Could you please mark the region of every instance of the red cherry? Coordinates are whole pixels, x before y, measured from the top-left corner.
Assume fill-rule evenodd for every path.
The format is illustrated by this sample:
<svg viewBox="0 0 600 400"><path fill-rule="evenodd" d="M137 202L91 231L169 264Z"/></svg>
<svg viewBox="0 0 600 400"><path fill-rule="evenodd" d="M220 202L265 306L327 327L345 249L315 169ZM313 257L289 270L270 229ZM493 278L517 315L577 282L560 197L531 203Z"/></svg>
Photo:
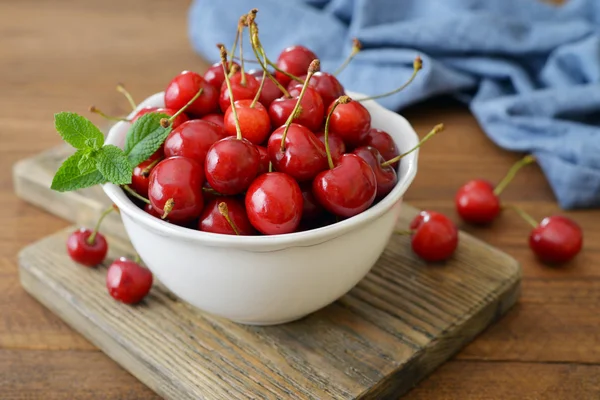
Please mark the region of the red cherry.
<svg viewBox="0 0 600 400"><path fill-rule="evenodd" d="M259 101L264 107L268 108L273 101L283 95L281 91L275 84L272 80L267 77L264 84L259 98ZM264 73L261 68L260 70L253 70L247 72L252 75L260 82L262 79Z"/></svg>
<svg viewBox="0 0 600 400"><path fill-rule="evenodd" d="M232 195L240 193L247 189L257 175L260 163L260 154L256 147L252 143L245 139L238 139L235 137L227 137L211 145L206 158L205 169L206 177L211 187L221 194L228 195Z"/></svg>
<svg viewBox="0 0 600 400"><path fill-rule="evenodd" d="M168 220L177 223L183 223L191 220L199 216L203 208L202 186L204 181L204 174L201 164L191 159L179 156L162 160L151 172L149 186L149 199L156 212L162 215L168 214Z"/></svg>
<svg viewBox="0 0 600 400"><path fill-rule="evenodd" d="M262 174L268 172L270 160L267 148L263 146L256 146L256 147L259 152L260 159L259 166L259 170L257 174L257 176Z"/></svg>
<svg viewBox="0 0 600 400"><path fill-rule="evenodd" d="M144 197L148 197L148 192L149 174L153 168L156 164L156 160L150 160L150 159L141 163L134 168L132 175L132 180L130 186L135 192Z"/></svg>
<svg viewBox="0 0 600 400"><path fill-rule="evenodd" d="M199 74L189 71L183 71L170 82L165 91L164 99L166 108L178 110L185 106L201 89L203 90L201 95L186 109L186 113L199 117L217 111L218 105L219 91L203 79Z"/></svg>
<svg viewBox="0 0 600 400"><path fill-rule="evenodd" d="M246 73L245 76L246 81L244 85L242 82L242 76L241 72L237 72L230 78L230 82L234 101L245 100L251 100L255 97L260 85L259 81L253 76ZM226 82L224 82L221 87L219 99L220 110L225 113L230 106L230 97Z"/></svg>
<svg viewBox="0 0 600 400"><path fill-rule="evenodd" d="M224 70L221 62L216 62L212 66L208 68L203 77L205 81L212 85L214 88L219 89L223 83L225 78L224 77ZM239 66L240 65L233 61L233 65Z"/></svg>
<svg viewBox="0 0 600 400"><path fill-rule="evenodd" d="M109 294L115 299L126 304L135 304L140 302L149 292L152 286L153 280L152 273L147 269L140 266L139 264L124 257L121 257L110 265L107 272L106 280L106 284Z"/></svg>
<svg viewBox="0 0 600 400"><path fill-rule="evenodd" d="M414 253L424 260L430 262L436 262L445 260L452 256L456 249L458 244L458 231L455 225L449 218L442 214L431 211L421 211L413 220L409 226L412 231L411 245Z"/></svg>
<svg viewBox="0 0 600 400"><path fill-rule="evenodd" d="M370 166L361 158L354 154L344 154L334 168L322 172L317 175L313 182L313 193L319 202L324 208L338 216L345 217L350 217L358 214L369 208L375 199L377 191L377 183L375 174Z"/></svg>
<svg viewBox="0 0 600 400"><path fill-rule="evenodd" d="M314 53L305 47L298 45L286 48L282 51L279 56L276 64L279 69L297 77L305 74L310 64L313 60L318 58ZM276 70L275 78L285 86L288 84L291 78Z"/></svg>
<svg viewBox="0 0 600 400"><path fill-rule="evenodd" d="M70 235L67 240L66 245L68 253L71 259L76 262L90 267L98 265L105 259L108 249L108 245L106 239L101 233L97 232L93 242L91 245L88 241L93 232L93 231L89 229L81 228Z"/></svg>
<svg viewBox="0 0 600 400"><path fill-rule="evenodd" d="M338 162L340 158L346 151L346 147L344 142L339 136L329 133L328 135L329 147L332 159L334 164ZM325 145L325 137L324 133L319 133L315 136Z"/></svg>
<svg viewBox="0 0 600 400"><path fill-rule="evenodd" d="M168 136L164 143L164 152L166 157L182 156L197 161L200 165L204 165L207 153L210 147L216 142L227 136L222 128L210 122L199 119L195 119L187 122L172 130Z"/></svg>
<svg viewBox="0 0 600 400"><path fill-rule="evenodd" d="M319 71L319 72L314 73L309 83L309 87L315 89L322 98L325 110L339 97L345 94L345 89L334 75L326 72ZM290 81L288 88L290 90L295 86L299 84L297 81ZM300 77L302 80L306 80L306 73Z"/></svg>
<svg viewBox="0 0 600 400"><path fill-rule="evenodd" d="M315 220L321 217L325 214L325 210L317 200L314 195L312 191L312 182L305 182L300 184L303 200L302 220Z"/></svg>
<svg viewBox="0 0 600 400"><path fill-rule="evenodd" d="M323 101L318 93L313 89L308 86L300 103L301 111L298 116L294 118L294 122L305 126L312 131L318 131L323 123L324 111ZM282 97L273 101L269 108L269 114L273 128L276 128L284 125L296 106L297 101L302 89L302 85L297 85L288 92L293 98L288 98Z"/></svg>
<svg viewBox="0 0 600 400"><path fill-rule="evenodd" d="M381 199L391 192L398 182L396 171L390 166L381 166L386 161L375 148L368 146L361 146L352 152L365 160L374 171L377 183L377 199Z"/></svg>
<svg viewBox="0 0 600 400"><path fill-rule="evenodd" d="M144 209L145 212L157 218L161 218L162 214L157 213L155 209L152 206L152 204L145 204Z"/></svg>
<svg viewBox="0 0 600 400"><path fill-rule="evenodd" d="M371 118L369 111L359 102L355 101L350 101L349 103L343 104L339 104L332 113L330 119L330 132L341 137L348 146L353 147L359 146L364 140L370 128ZM334 104L329 105L328 114Z"/></svg>
<svg viewBox="0 0 600 400"><path fill-rule="evenodd" d="M240 127L244 138L255 144L260 144L265 141L271 130L271 122L266 108L257 101L252 107L253 100L237 100L234 104L237 114ZM236 136L236 123L230 106L225 113L224 120L225 132L230 136Z"/></svg>
<svg viewBox="0 0 600 400"><path fill-rule="evenodd" d="M208 203L199 219L198 228L201 231L232 235L255 235L256 231L248 219L243 201L233 197L216 197ZM219 208L220 203L225 203L227 207L227 213L239 233L235 232L232 226L227 220Z"/></svg>
<svg viewBox="0 0 600 400"><path fill-rule="evenodd" d="M457 211L461 218L470 223L485 224L492 222L500 212L500 202L498 197L494 193L494 187L489 181L483 180L471 180L461 187L455 196L455 200Z"/></svg>
<svg viewBox="0 0 600 400"><path fill-rule="evenodd" d="M300 187L296 181L288 175L281 172L271 172L259 176L250 186L246 194L245 201L246 209L250 222L256 229L264 234L271 235L290 233L296 230L301 220L303 205L303 199Z"/></svg>
<svg viewBox="0 0 600 400"><path fill-rule="evenodd" d="M583 234L579 225L570 219L562 216L551 216L543 219L540 224L531 231L529 242L529 246L540 260L546 263L553 264L560 264L569 261L577 255L582 248L583 242Z"/></svg>
<svg viewBox="0 0 600 400"><path fill-rule="evenodd" d="M167 116L172 116L176 114L177 110L164 108L154 107L144 107L138 111L132 119L131 122L134 123L137 119L146 114L156 112L154 113L159 113L169 115ZM182 113L173 120L172 124L172 128L175 128L181 124L189 120L188 116L184 113Z"/></svg>
<svg viewBox="0 0 600 400"><path fill-rule="evenodd" d="M365 137L362 142L362 146L369 146L373 147L378 150L382 157L386 160L392 159L400 154L396 145L396 144L390 135L386 132L382 130L371 128ZM398 162L392 164L393 169L398 167Z"/></svg>
<svg viewBox="0 0 600 400"><path fill-rule="evenodd" d="M214 113L210 114L207 114L200 119L217 124L219 126L224 129L224 115L219 113Z"/></svg>
<svg viewBox="0 0 600 400"><path fill-rule="evenodd" d="M287 174L299 181L305 181L313 179L317 174L327 168L327 161L324 144L306 127L292 122L289 127L285 140L285 148L282 152L281 147L282 136L285 130L285 126L276 129L271 135L269 139L267 149L269 153L269 157L276 170Z"/></svg>

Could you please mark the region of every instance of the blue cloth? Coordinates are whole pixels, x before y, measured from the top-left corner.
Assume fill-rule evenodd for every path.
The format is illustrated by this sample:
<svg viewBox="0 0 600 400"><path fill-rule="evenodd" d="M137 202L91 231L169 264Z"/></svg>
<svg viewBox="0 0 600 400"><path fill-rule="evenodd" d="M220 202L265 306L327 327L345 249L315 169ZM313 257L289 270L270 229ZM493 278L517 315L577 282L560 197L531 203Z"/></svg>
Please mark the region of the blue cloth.
<svg viewBox="0 0 600 400"><path fill-rule="evenodd" d="M321 60L323 70L334 71L350 51L352 37L356 37L363 43L363 50L339 77L346 89L367 94L376 94L388 91L406 81L412 71L412 62L416 55L421 55L424 67L417 79L404 92L377 101L394 111L438 94L453 94L467 103L487 135L498 145L509 150L533 153L537 158L561 206L566 209L600 206L600 0L568 0L560 8L538 0L206 0L195 0L189 11L189 34L193 47L207 59L216 61L219 54L214 44L221 42L231 46L239 17L253 7L257 7L261 41L274 60L282 49L292 44L302 44L313 50ZM245 52L252 57L247 40Z"/></svg>

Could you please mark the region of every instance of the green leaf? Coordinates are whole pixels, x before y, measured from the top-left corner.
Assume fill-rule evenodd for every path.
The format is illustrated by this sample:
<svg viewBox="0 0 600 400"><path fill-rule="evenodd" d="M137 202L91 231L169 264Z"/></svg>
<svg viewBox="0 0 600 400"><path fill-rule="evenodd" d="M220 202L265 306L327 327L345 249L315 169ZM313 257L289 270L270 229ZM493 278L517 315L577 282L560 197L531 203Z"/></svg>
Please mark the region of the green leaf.
<svg viewBox="0 0 600 400"><path fill-rule="evenodd" d="M169 118L168 115L160 113L148 113L139 118L132 126L127 134L124 151L132 167L136 166L140 163L148 159L163 143L171 131L171 126L165 128L160 125L161 118Z"/></svg>
<svg viewBox="0 0 600 400"><path fill-rule="evenodd" d="M75 113L67 112L63 112L55 114L55 127L58 132L65 141L77 149L86 149L90 148L95 149L99 149L104 143L104 137L101 131L89 120Z"/></svg>
<svg viewBox="0 0 600 400"><path fill-rule="evenodd" d="M61 192L70 191L89 187L107 182L106 178L96 169L85 173L81 173L79 167L79 163L86 152L85 150L80 150L64 161L57 171L54 177L51 185L51 189Z"/></svg>
<svg viewBox="0 0 600 400"><path fill-rule="evenodd" d="M85 150L81 150L83 153L78 163L78 167L81 174L89 173L97 169L96 165L97 161L96 159L97 155L95 151L87 149Z"/></svg>
<svg viewBox="0 0 600 400"><path fill-rule="evenodd" d="M121 149L113 145L104 145L98 152L96 158L97 162L96 166L99 172L110 182L119 185L131 183L132 173L133 168L128 161L127 157Z"/></svg>

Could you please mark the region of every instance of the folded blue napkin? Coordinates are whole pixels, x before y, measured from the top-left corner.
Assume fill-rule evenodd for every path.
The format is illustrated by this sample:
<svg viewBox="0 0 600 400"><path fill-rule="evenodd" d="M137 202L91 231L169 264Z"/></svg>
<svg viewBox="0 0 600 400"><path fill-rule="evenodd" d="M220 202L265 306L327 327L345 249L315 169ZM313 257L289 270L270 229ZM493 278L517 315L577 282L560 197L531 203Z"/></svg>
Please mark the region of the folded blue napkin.
<svg viewBox="0 0 600 400"><path fill-rule="evenodd" d="M258 19L261 41L273 60L282 49L292 44L302 44L313 50L321 60L323 70L334 71L350 52L352 37L358 38L363 43L363 50L338 77L347 90L368 94L386 92L406 81L412 71L412 62L416 55L422 56L424 68L412 85L399 94L378 100L380 104L394 110L440 94L452 94L468 104L484 131L498 145L509 150L534 153L551 185L561 207L568 209L600 206L600 0L568 0L560 7L537 0L202 0L195 0L189 11L189 33L192 45L205 58L216 61L219 54L214 44L221 42L231 46L239 17L254 7L259 8ZM244 53L253 57L247 41Z"/></svg>

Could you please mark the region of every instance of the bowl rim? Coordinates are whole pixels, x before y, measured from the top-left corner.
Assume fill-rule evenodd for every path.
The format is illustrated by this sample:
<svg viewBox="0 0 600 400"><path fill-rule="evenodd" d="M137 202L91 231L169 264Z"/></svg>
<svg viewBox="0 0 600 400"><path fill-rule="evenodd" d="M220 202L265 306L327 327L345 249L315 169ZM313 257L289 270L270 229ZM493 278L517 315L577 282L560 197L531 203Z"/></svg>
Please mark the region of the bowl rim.
<svg viewBox="0 0 600 400"><path fill-rule="evenodd" d="M190 229L166 222L149 214L137 206L118 185L107 183L102 185L104 192L120 211L146 228L162 235L215 247L227 247L257 251L271 251L294 247L305 247L315 245L335 238L354 230L363 225L380 217L391 209L402 197L416 176L419 148L401 160L402 164L407 163L407 168L392 191L378 203L360 214L330 225L310 230L277 235L239 236L206 232ZM362 103L369 108L377 109L389 117L397 119L402 126L402 134L407 136L408 149L418 145L418 136L408 121L401 115L383 107L373 100L369 100ZM158 92L144 99L126 119L131 119L140 109L149 106L164 107L164 92ZM125 125L129 126L130 122L120 121L110 128L104 143L119 145L116 132L125 129ZM358 93L346 92L352 98L367 97Z"/></svg>

